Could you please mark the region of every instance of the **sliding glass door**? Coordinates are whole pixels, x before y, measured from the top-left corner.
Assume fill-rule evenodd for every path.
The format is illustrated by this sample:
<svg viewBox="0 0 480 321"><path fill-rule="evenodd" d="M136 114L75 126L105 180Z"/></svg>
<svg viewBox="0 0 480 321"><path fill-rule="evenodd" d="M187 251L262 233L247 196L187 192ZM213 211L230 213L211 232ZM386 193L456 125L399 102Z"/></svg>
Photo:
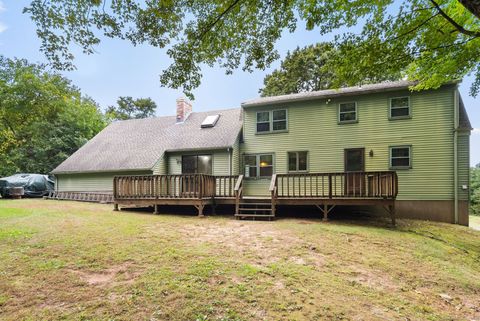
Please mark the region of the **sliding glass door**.
<svg viewBox="0 0 480 321"><path fill-rule="evenodd" d="M183 155L182 158L182 174L205 174L212 175L212 155Z"/></svg>

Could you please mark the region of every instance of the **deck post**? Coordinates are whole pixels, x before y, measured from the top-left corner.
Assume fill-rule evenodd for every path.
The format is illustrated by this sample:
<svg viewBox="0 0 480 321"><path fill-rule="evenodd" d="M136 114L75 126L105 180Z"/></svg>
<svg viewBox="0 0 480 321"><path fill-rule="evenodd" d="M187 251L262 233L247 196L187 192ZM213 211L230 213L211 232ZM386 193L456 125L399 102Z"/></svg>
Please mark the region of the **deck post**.
<svg viewBox="0 0 480 321"><path fill-rule="evenodd" d="M239 213L239 204L240 206L239 202L239 198L237 197L235 201L235 215L238 215Z"/></svg>
<svg viewBox="0 0 480 321"><path fill-rule="evenodd" d="M203 211L204 209L204 204L201 202L196 206L198 210L198 216L200 217L204 217Z"/></svg>
<svg viewBox="0 0 480 321"><path fill-rule="evenodd" d="M118 203L114 203L114 211L119 211L119 208Z"/></svg>
<svg viewBox="0 0 480 321"><path fill-rule="evenodd" d="M159 204L155 204L154 207L154 214L159 214L158 205Z"/></svg>
<svg viewBox="0 0 480 321"><path fill-rule="evenodd" d="M323 219L321 220L325 221L328 221L328 205L326 204L323 205L323 211L322 209L323 215Z"/></svg>
<svg viewBox="0 0 480 321"><path fill-rule="evenodd" d="M395 215L396 217L395 208L395 203L391 204L393 205L389 205L389 210L391 218L392 224L394 226L396 226L396 219Z"/></svg>

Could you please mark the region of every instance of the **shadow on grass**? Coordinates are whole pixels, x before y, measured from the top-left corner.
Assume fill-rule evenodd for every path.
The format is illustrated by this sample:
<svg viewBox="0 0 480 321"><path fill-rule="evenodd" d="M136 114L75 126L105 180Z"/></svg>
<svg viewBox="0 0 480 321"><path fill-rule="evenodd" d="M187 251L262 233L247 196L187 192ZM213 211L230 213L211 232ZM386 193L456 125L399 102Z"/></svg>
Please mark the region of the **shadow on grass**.
<svg viewBox="0 0 480 321"><path fill-rule="evenodd" d="M391 227L391 222L389 217L378 215L366 208L350 206L337 206L328 214L329 222L340 224L352 224L361 226L382 227ZM304 222L308 222L317 223L322 222L323 217L321 212L316 206L278 206L275 220L294 219L300 219ZM185 216L190 217L197 216L198 212L194 206L159 206L159 216L163 214ZM228 218L233 218L235 209L234 206L223 205L217 206L214 213L211 206L206 206L204 210L204 215ZM125 208L121 211L131 212L135 212L139 214L153 214L153 207L146 207L142 208Z"/></svg>

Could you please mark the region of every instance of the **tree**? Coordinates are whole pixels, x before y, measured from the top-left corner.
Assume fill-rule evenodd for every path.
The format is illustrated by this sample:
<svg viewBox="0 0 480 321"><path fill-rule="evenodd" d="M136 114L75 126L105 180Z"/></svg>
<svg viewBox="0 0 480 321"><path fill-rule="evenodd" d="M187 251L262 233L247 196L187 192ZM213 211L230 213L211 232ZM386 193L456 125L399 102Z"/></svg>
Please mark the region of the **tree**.
<svg viewBox="0 0 480 321"><path fill-rule="evenodd" d="M139 98L134 100L132 97L126 96L128 97L120 97L117 101L117 106L109 106L106 112L107 118L111 120L117 120L138 119L151 117L155 115L155 111L157 107L156 103L152 99L148 98Z"/></svg>
<svg viewBox="0 0 480 321"><path fill-rule="evenodd" d="M65 159L100 131L105 125L104 118L97 105L92 99L82 96L78 88L72 86L69 80L57 74L49 72L41 65L30 64L26 60L10 59L0 56L0 176L6 176L18 172L48 173L57 165Z"/></svg>
<svg viewBox="0 0 480 321"><path fill-rule="evenodd" d="M330 89L336 81L336 73L332 66L332 59L337 53L335 48L330 43L318 43L318 44L305 47L301 49L297 47L292 53L288 52L279 69L274 70L271 74L267 75L264 80L264 87L259 91L262 96L270 96L295 93L313 91L326 89ZM362 83L380 82L386 80L396 80L401 78L400 73L393 75L383 72L370 79L364 78Z"/></svg>
<svg viewBox="0 0 480 321"><path fill-rule="evenodd" d="M436 88L447 81L472 73L476 76L470 91L473 96L477 95L480 85L480 3L476 0L412 0L408 1L380 0L334 1L289 0L285 1L260 1L222 0L198 1L182 0L178 1L48 0L32 0L31 4L23 10L36 22L38 35L41 40L41 49L54 67L62 69L73 68L73 56L69 49L72 43L78 44L86 54L91 54L100 42L99 34L109 37L128 40L134 45L145 43L162 48L168 48L167 53L173 60L172 64L161 73L161 84L175 88L182 87L187 94L200 85L202 64L209 66L217 64L226 69L227 74L241 66L243 70L264 69L279 57L274 45L284 31L294 32L298 25L305 25L306 29L319 31L319 37L332 32L344 32L335 38L335 45L339 52L335 57L336 80L333 86L344 84L355 85L365 78L373 78L383 72L394 74L404 70L409 79L418 82L412 89ZM347 31L354 25L362 28L360 33Z"/></svg>
<svg viewBox="0 0 480 321"><path fill-rule="evenodd" d="M480 164L477 164L475 167L470 169L470 203L471 213L475 215L480 215Z"/></svg>

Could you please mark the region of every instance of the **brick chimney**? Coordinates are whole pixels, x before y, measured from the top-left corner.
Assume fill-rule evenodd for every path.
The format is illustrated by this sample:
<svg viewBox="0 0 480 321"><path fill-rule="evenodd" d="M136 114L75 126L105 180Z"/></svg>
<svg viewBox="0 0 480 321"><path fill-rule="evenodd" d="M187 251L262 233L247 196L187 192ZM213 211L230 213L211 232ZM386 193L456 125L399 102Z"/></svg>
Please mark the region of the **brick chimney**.
<svg viewBox="0 0 480 321"><path fill-rule="evenodd" d="M178 98L176 101L176 123L180 123L184 122L192 111L192 106L190 102L185 98L181 97L183 98Z"/></svg>

